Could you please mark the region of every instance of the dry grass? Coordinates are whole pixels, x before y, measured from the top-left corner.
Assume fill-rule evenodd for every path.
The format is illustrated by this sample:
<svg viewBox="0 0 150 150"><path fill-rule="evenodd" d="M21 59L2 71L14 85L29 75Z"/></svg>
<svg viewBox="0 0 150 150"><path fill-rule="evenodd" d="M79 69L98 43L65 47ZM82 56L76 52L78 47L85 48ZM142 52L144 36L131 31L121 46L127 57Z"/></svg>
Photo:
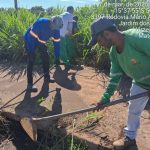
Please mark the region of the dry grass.
<svg viewBox="0 0 150 150"><path fill-rule="evenodd" d="M9 121L4 118L5 117L0 116L0 147L10 140L11 135L10 134Z"/></svg>

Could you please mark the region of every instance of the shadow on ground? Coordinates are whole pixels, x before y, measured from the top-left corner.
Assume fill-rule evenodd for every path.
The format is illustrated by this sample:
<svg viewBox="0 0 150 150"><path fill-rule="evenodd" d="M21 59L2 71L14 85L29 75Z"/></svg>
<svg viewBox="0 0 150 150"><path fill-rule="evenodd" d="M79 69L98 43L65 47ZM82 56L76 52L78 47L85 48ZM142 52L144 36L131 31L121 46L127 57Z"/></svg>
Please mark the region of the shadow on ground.
<svg viewBox="0 0 150 150"><path fill-rule="evenodd" d="M59 65L56 69L56 71L55 71L53 76L57 84L64 88L71 90L73 90L77 91L81 89L81 86L78 84L75 76L76 76L76 73L69 73L68 70L64 69L62 69Z"/></svg>
<svg viewBox="0 0 150 150"><path fill-rule="evenodd" d="M2 75L3 73L2 77L4 78L8 76L9 76L11 80L16 80L18 81L22 76L26 76L26 65L28 64L24 63L19 63L21 64L17 63L12 63L4 62L0 62L0 71ZM42 65L34 65L33 75L36 76L38 73L38 75L42 75L43 74Z"/></svg>
<svg viewBox="0 0 150 150"><path fill-rule="evenodd" d="M0 66L0 70L1 74L5 73L3 76L3 78L9 76L10 76L11 80L19 80L20 77L26 75L26 65L24 64L19 64L21 65L9 63L1 63Z"/></svg>
<svg viewBox="0 0 150 150"><path fill-rule="evenodd" d="M30 116L44 116L58 114L62 112L62 109L61 100L62 102L60 90L55 90L49 91L49 83L44 81L40 92L36 96L32 97L31 96L31 92L26 91L24 98L19 105L15 108L16 114L19 114L21 116L26 116L28 114ZM53 99L48 101L50 102L48 103L52 103L52 109L53 110L49 111L50 107L49 109L44 107L44 106L39 105L43 102L44 102L51 92L56 92L56 93Z"/></svg>

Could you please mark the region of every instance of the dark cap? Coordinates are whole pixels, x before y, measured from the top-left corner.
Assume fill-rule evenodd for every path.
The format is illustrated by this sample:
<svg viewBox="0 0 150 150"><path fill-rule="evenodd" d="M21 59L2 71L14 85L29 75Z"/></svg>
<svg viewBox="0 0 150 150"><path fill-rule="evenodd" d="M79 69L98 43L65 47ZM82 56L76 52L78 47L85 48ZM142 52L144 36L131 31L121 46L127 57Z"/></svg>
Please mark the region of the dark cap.
<svg viewBox="0 0 150 150"><path fill-rule="evenodd" d="M110 27L115 27L117 26L113 23L112 19L108 19L107 17L104 17L100 18L95 21L91 24L91 35L92 37L88 44L88 47L90 47L94 46L97 42L97 37L99 33Z"/></svg>

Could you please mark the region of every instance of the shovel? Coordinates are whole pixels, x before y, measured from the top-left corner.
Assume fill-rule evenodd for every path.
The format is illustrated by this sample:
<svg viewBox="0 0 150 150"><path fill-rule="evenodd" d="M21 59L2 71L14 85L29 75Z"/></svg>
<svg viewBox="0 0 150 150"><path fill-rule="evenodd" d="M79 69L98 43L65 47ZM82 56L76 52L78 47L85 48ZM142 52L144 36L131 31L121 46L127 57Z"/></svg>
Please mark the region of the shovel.
<svg viewBox="0 0 150 150"><path fill-rule="evenodd" d="M36 122L38 121L49 120L58 119L58 118L67 116L75 114L83 113L96 110L105 108L106 107L118 104L124 102L131 101L129 100L134 100L138 98L148 96L148 92L143 92L145 93L141 93L130 97L118 99L119 100L112 100L110 103L99 106L96 106L94 105L88 108L82 109L75 111L59 114L51 116L41 117L37 118L31 117L33 118L26 117L22 118L20 122L23 128L29 136L33 141L37 141L37 129Z"/></svg>

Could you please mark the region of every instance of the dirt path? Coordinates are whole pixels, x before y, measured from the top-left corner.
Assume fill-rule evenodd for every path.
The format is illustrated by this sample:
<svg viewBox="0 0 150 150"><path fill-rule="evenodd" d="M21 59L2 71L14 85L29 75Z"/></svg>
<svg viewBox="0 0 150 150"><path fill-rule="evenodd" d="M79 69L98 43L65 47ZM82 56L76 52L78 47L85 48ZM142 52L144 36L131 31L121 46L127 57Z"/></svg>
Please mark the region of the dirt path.
<svg viewBox="0 0 150 150"><path fill-rule="evenodd" d="M86 107L97 101L103 92L107 82L107 77L102 74L98 74L91 68L84 67L84 68L79 67L71 69L68 74L61 65L61 68L53 69L51 72L56 80L56 84L43 84L43 79L40 80L36 85L39 89L38 93L31 94L26 92L14 99L2 110L8 113L7 114L10 118L18 120L24 116L44 116L56 114L75 110ZM101 119L90 122L83 124L81 128L80 126L74 134L79 137L83 139L88 141L92 146L91 150L93 150L93 146L95 145L94 150L99 149L112 149L112 142L122 136L122 130L125 125L127 117L127 104L122 104L110 107L104 111L98 113L98 115ZM11 99L23 91L26 87L26 73L24 69L16 66L11 67L2 65L0 67L0 95L1 101L0 106L2 106ZM150 109L148 106L144 112L143 111L141 122L141 128L140 128L137 140L139 148L139 150L150 150ZM39 124L37 128L45 128L51 125L53 123L45 121ZM80 120L87 115L85 114L77 116L77 120ZM39 78L41 71L35 73L36 75L34 78L35 80ZM61 88L61 92L60 95L54 90L57 88ZM64 117L63 124L65 121L69 124L69 119L72 121L71 118L65 119ZM93 126L87 128L88 123ZM116 98L117 96L112 97Z"/></svg>

